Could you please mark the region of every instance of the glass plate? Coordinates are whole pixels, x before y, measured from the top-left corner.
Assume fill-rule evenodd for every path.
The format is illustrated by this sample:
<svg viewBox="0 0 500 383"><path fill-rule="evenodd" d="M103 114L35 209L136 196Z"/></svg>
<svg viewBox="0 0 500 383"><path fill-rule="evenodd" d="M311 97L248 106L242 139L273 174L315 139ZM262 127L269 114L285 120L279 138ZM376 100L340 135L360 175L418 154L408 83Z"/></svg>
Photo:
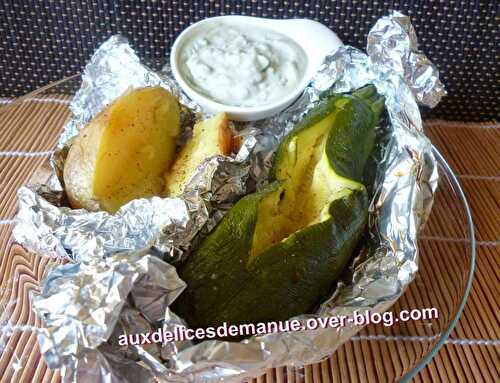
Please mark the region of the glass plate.
<svg viewBox="0 0 500 383"><path fill-rule="evenodd" d="M471 287L475 261L475 241L473 224L469 207L459 182L442 155L434 147L434 153L438 162L440 181L432 213L420 236L419 244L420 252L418 273L404 294L391 309L396 317L404 310L437 308L438 319L398 322L391 326L369 325L351 340L342 346L330 357L320 364L298 368L282 367L266 374L267 381L285 382L308 380L308 376L314 378L319 377L326 381L370 381L381 382L408 381L425 366L445 343L462 312ZM18 110L21 103L56 104L58 108L68 108L71 97L80 85L81 75L75 75L48 85L22 97L10 104L0 108L0 119L12 117ZM35 119L27 129L18 129L22 132L44 129L45 119ZM64 123L63 118L59 123L61 130Z"/></svg>

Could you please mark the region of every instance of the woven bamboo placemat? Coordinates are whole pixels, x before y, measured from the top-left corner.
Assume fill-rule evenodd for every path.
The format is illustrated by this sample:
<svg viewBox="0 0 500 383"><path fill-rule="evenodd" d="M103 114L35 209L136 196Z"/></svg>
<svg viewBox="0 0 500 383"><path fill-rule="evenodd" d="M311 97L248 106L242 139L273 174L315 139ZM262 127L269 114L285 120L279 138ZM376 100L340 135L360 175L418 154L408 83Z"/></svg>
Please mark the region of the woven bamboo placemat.
<svg viewBox="0 0 500 383"><path fill-rule="evenodd" d="M414 377L414 382L500 382L500 284L498 271L500 262L500 124L433 121L426 122L425 127L429 136L457 174L470 203L476 227L477 249L477 267L471 294L461 318L445 345L428 365ZM36 289L47 270L59 262L28 254L12 241L12 221L17 209L16 190L31 179L40 167L44 166L60 132L60 127L68 115L65 98L52 98L21 104L5 118L0 113L0 355L0 382L59 382L59 372L48 369L40 354L34 332L13 330L5 324L23 326L42 326L30 308L30 291ZM371 328L365 328L356 339L345 344L332 356L321 363L298 369L284 367L269 371L254 382L382 382L397 379L415 354L424 354L428 349L423 339L406 339L388 334L378 334ZM423 250L438 253L444 249L443 242L453 252L453 246L460 246L462 239L458 233L452 236L436 236L421 243ZM425 301L425 294L419 289L410 289L401 300L417 303ZM440 233L440 227L432 227L434 233ZM10 100L0 100L5 105ZM440 267L438 258L436 267Z"/></svg>

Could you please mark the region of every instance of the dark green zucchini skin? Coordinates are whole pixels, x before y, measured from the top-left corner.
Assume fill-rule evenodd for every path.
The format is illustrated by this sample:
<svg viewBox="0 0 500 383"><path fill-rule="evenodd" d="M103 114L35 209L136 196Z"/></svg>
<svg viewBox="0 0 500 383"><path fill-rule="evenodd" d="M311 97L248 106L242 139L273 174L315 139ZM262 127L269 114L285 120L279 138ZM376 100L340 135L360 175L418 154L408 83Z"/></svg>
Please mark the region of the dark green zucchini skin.
<svg viewBox="0 0 500 383"><path fill-rule="evenodd" d="M323 221L298 230L287 238L273 245L253 259L249 258L260 202L269 193L275 192L281 185L279 179L261 191L244 197L227 213L211 234L207 236L179 269L180 276L187 284L187 288L171 307L194 328L220 325L224 322L231 324L252 323L284 320L297 315L311 312L331 291L343 270L349 262L366 226L368 211L368 197L365 187L356 188L346 195L331 202L329 206L329 217ZM374 100L374 87L367 92L364 87L362 94L328 96L319 103L285 139L278 149L274 162L279 164L283 149L292 136L303 133L309 126L322 120L337 107L340 99L344 108L329 133L326 150L330 164L339 175L359 182L362 176L365 163L374 145L375 134L374 130L382 108L373 104L380 103L379 95ZM276 178L272 172L271 179Z"/></svg>
<svg viewBox="0 0 500 383"><path fill-rule="evenodd" d="M330 162L336 173L343 177L362 183L365 165L374 148L375 142L375 127L379 120L384 107L384 98L377 93L374 85L368 85L350 94L324 93L315 107L299 122L291 133L287 135L278 148L270 175L271 179L277 179L277 169L282 157L286 156L286 149L289 143L296 135L300 134L322 120L333 111L339 108L340 103L343 110L338 115L337 121L330 131L326 149Z"/></svg>
<svg viewBox="0 0 500 383"><path fill-rule="evenodd" d="M216 319L222 317L220 310L233 299L235 294L242 289L249 276L246 266L257 219L259 203L261 199L278 185L274 184L262 191L245 196L236 203L227 213L211 234L207 236L199 247L178 270L181 278L187 283L187 287L174 303L172 307L175 312L186 320L191 327L205 327L220 324ZM231 323L233 319L228 317L224 319Z"/></svg>
<svg viewBox="0 0 500 383"><path fill-rule="evenodd" d="M189 259L181 269L180 276L187 284L187 288L174 304L173 309L193 327L203 327L219 325L225 322L229 324L253 323L287 319L293 316L309 312L331 291L333 282L337 280L351 257L352 253L363 233L367 218L368 200L366 190L355 190L347 196L333 201L329 207L331 218L298 231L285 240L275 244L248 264L248 257L257 217L258 200L265 195L266 191L246 196L235 205L201 246Z"/></svg>
<svg viewBox="0 0 500 383"><path fill-rule="evenodd" d="M341 176L362 183L365 165L375 146L375 131L373 121L373 115L367 103L354 97L351 101L345 105L343 113L339 113L338 121L332 128L329 133L325 148L330 164L336 173ZM353 151L353 146L358 149Z"/></svg>

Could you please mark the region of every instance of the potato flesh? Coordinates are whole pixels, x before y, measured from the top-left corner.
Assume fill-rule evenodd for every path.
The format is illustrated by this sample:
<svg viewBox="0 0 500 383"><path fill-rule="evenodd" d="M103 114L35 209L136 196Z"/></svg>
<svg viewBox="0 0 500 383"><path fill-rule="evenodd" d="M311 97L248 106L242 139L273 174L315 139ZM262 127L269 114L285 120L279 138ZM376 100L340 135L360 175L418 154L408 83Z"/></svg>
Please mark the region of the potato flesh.
<svg viewBox="0 0 500 383"><path fill-rule="evenodd" d="M328 160L324 149L329 130L335 121L335 113L332 113L310 128L306 134L299 134L288 144L288 155L285 159L277 178L283 182L278 189L264 198L259 207L250 258L253 259L274 244L283 240L298 230L326 219L325 212L328 208L331 201L338 197L338 192L342 187L338 184L339 179L328 165Z"/></svg>
<svg viewBox="0 0 500 383"><path fill-rule="evenodd" d="M229 155L232 150L232 131L229 125L229 121L225 113L220 113L211 118L195 124L192 137L188 140L179 153L172 167L165 177L166 181L166 186L165 190L168 197L174 197L182 194L185 186L198 166L206 159L215 155Z"/></svg>
<svg viewBox="0 0 500 383"><path fill-rule="evenodd" d="M162 175L171 165L175 156L175 142L180 129L180 119L178 102L169 92L161 88L145 88L129 92L113 103L103 117L107 125L102 133L94 170L93 183L93 195L99 202L102 209L112 213L131 200L159 195L163 191L164 181Z"/></svg>

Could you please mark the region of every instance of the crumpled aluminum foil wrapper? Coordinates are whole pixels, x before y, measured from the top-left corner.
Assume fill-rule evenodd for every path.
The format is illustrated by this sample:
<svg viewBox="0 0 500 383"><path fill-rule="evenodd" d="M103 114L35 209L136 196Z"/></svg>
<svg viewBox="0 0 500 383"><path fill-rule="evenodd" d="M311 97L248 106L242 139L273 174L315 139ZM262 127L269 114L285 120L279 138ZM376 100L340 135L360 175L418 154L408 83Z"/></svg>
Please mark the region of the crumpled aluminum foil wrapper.
<svg viewBox="0 0 500 383"><path fill-rule="evenodd" d="M162 86L179 98L181 103L199 112L197 105L191 102L179 89L177 85L171 78L155 72L142 63L139 58L129 44L126 38L120 35L114 35L100 46L86 66L83 74L81 87L76 93L70 105L70 109L73 116L66 126L58 141L58 147L62 149L69 140L77 135L79 130L107 105L131 88L137 88L147 86Z"/></svg>
<svg viewBox="0 0 500 383"><path fill-rule="evenodd" d="M241 342L205 341L196 345L186 342L139 346L122 349L116 345L116 337L123 333L131 334L154 330L159 327L171 328L184 322L166 307L180 291L182 283L170 268L164 281L178 287L170 289L158 282L159 271L170 267L150 254L144 262L134 251L105 257L93 257L89 262L58 268L44 281L42 294L34 308L47 324L47 330L39 335L42 349L50 368L63 368L65 382L103 381L184 382L237 381L260 374L267 368L282 365L302 365L318 361L333 352L361 328L353 325L339 328L255 336ZM354 263L352 281L338 286L334 295L321 305L317 313L297 317L303 319L314 316L350 315L355 311L385 311L398 299L417 271L418 250L417 239L418 231L430 212L438 180L437 165L432 153L432 145L424 135L417 103L428 106L436 105L445 92L435 67L417 48L416 36L408 18L396 11L378 21L369 33L366 54L352 47L342 47L327 58L308 88L291 107L270 119L243 126L257 150L250 173L258 184L264 178L272 149L314 103L322 92L332 88L339 92L350 91L372 82L385 97L388 118L379 128L378 166L370 209L369 232L374 247L367 248L368 257L358 257ZM151 280L147 287L136 290L137 280ZM155 262L156 268L146 266L147 262ZM29 192L20 195L30 201ZM88 307L99 315L90 315ZM58 238L46 241L53 245ZM260 136L255 132L265 127Z"/></svg>
<svg viewBox="0 0 500 383"><path fill-rule="evenodd" d="M138 381L134 378L144 375L152 378L152 373L145 368L139 366L132 359L127 361L127 354L114 345L104 344L113 334L115 326L120 326L122 322L132 315L136 325L147 320L154 322L162 319L166 308L180 295L186 285L178 276L174 266L167 264L150 251L120 253L110 257L93 259L79 264L70 263L57 268L49 274L39 294L33 296L33 306L38 315L47 322L47 327L38 331L40 348L49 366L65 366L65 381L82 380L108 382L112 381L121 382L125 380ZM81 369L91 371L93 380L89 380L89 374L83 379ZM67 301L71 301L72 310L68 311ZM133 303L136 313L131 309L129 301ZM76 354L83 356L77 360L72 356ZM103 322L107 322L110 326L102 326Z"/></svg>
<svg viewBox="0 0 500 383"><path fill-rule="evenodd" d="M124 251L137 250L153 246L161 250L170 261L178 261L186 252L197 235L210 230L218 221L234 200L246 193L246 183L250 170L250 156L255 145L255 138L249 134L244 137L240 150L235 157L215 156L207 160L200 165L179 198L154 198L134 200L124 206L115 214L72 209L65 206L61 183L63 166L72 139L84 125L114 100L129 89L147 86L162 86L178 97L182 105L181 122L185 131L189 130L193 121L192 111L199 111L199 107L187 99L170 78L156 73L141 63L125 38L118 35L112 37L97 50L83 73L81 87L75 95L70 105L72 116L59 139L58 149L52 157L55 174L47 184L20 188L18 192L19 209L13 234L15 239L33 252L52 257L60 257L79 262Z"/></svg>

